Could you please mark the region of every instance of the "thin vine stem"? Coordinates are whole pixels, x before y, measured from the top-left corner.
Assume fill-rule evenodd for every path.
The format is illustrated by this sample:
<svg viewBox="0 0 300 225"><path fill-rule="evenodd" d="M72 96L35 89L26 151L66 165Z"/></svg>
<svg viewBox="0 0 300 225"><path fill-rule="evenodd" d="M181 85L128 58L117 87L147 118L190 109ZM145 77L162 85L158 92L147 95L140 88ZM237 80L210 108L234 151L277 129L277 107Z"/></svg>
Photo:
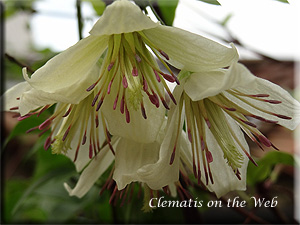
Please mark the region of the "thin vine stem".
<svg viewBox="0 0 300 225"><path fill-rule="evenodd" d="M78 30L79 38L81 40L83 38L82 35L83 24L82 20L81 5L81 0L76 0L77 17Z"/></svg>
<svg viewBox="0 0 300 225"><path fill-rule="evenodd" d="M26 67L27 68L27 72L28 70L32 75L35 71L28 66L24 64L12 56L7 53L5 53L5 57L10 61L15 64L21 67L22 68Z"/></svg>

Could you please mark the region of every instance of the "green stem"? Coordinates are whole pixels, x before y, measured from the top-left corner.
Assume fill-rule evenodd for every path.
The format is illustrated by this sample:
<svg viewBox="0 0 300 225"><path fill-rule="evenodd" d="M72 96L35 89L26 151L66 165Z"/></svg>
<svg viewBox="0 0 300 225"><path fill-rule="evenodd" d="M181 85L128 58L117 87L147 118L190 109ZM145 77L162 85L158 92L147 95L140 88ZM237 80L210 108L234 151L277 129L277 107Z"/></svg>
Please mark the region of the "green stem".
<svg viewBox="0 0 300 225"><path fill-rule="evenodd" d="M82 32L83 24L82 20L81 7L81 0L76 0L77 17L78 28L79 36L80 41L82 38Z"/></svg>
<svg viewBox="0 0 300 225"><path fill-rule="evenodd" d="M27 72L28 70L32 75L34 72L34 70L22 63L12 56L6 53L5 52L5 57L10 61L15 64L16 64L22 68L26 67L27 68Z"/></svg>

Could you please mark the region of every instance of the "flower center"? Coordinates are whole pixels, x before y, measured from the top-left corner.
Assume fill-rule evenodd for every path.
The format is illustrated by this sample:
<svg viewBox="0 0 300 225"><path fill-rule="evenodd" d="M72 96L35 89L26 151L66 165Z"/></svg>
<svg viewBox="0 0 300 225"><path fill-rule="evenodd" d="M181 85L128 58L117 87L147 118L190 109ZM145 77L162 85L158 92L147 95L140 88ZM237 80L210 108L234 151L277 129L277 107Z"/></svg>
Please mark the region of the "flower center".
<svg viewBox="0 0 300 225"><path fill-rule="evenodd" d="M165 89L172 100L176 104L175 100L167 85L165 80L172 82L180 83L166 63L162 60L161 56L168 60L169 58L167 54L153 45L149 39L141 32L126 33L111 35L109 39L107 50L102 57L104 58L98 80L89 87L86 91L90 91L97 87L97 93L92 101L92 106L96 106L96 112L100 109L106 95L111 93L112 89L115 96L115 100L112 104L114 111L119 106L121 113L126 115L126 120L129 124L130 120L129 108L136 110L140 109L143 116L146 120L147 117L143 101L143 96L146 94L149 98L152 104L159 108L160 102L169 110L164 94ZM152 51L170 74L167 74L161 71L149 49Z"/></svg>

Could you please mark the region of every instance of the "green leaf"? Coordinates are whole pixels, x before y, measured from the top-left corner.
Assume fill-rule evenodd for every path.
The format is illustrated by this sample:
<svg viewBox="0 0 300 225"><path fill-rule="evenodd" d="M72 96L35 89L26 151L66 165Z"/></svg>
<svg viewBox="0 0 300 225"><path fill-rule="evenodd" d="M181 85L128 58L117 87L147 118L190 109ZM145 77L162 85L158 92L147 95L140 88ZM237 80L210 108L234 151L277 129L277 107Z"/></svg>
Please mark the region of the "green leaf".
<svg viewBox="0 0 300 225"><path fill-rule="evenodd" d="M158 5L161 12L163 18L162 19L165 23L166 25L171 26L172 26L175 16L175 12L178 4L178 0L158 0Z"/></svg>
<svg viewBox="0 0 300 225"><path fill-rule="evenodd" d="M275 0L283 3L285 3L289 4L288 0Z"/></svg>
<svg viewBox="0 0 300 225"><path fill-rule="evenodd" d="M199 0L197 1L202 1L202 2L214 5L222 5L216 0Z"/></svg>
<svg viewBox="0 0 300 225"><path fill-rule="evenodd" d="M275 152L270 152L268 153L261 159L257 162L258 166L259 167L257 167L251 163L250 163L248 167L247 178L247 183L250 185L255 185L255 184L263 181L269 177L272 171L274 166L278 164L289 165L293 166L295 162L294 157L290 154L282 152L274 151Z"/></svg>
<svg viewBox="0 0 300 225"><path fill-rule="evenodd" d="M104 1L102 0L85 0L83 1L89 2L93 5L92 6L99 17L100 16L103 14L103 13L106 7L106 5Z"/></svg>

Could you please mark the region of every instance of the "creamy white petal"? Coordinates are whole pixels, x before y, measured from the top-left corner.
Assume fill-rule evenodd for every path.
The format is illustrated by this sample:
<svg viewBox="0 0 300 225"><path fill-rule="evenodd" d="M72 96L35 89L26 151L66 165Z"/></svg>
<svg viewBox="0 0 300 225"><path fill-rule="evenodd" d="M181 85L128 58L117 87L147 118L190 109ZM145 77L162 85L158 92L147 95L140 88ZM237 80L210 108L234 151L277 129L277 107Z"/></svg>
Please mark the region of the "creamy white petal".
<svg viewBox="0 0 300 225"><path fill-rule="evenodd" d="M264 102L260 102L250 98L246 98L247 101L256 106L264 110L268 111L293 118L290 120L282 119L277 117L260 111L248 105L243 102L236 99L237 98L228 97L233 101L243 108L256 115L258 115L266 119L278 121L278 124L293 130L300 124L300 103L296 100L285 90L279 86L266 80L260 78L256 78L253 82L250 82L246 85L234 89L242 92L246 94L267 94L271 95L267 99L277 100L282 102L279 104L272 104Z"/></svg>
<svg viewBox="0 0 300 225"><path fill-rule="evenodd" d="M120 0L114 2L106 8L103 14L100 18L96 23L90 32L91 35L99 36L126 33L148 29L150 29L159 26L159 24L154 22L140 10L140 8L129 1L125 0Z"/></svg>
<svg viewBox="0 0 300 225"><path fill-rule="evenodd" d="M113 161L114 157L110 150L108 146L105 146L100 152L97 156L92 159L90 163L83 171L76 185L73 189L66 183L64 185L70 196L76 196L80 198L84 196L90 189L103 173L106 171Z"/></svg>
<svg viewBox="0 0 300 225"><path fill-rule="evenodd" d="M180 144L181 139L179 138L175 155L174 160L172 165L170 165L170 161L173 150L174 149L178 123L180 123L180 131L182 128L182 118L179 118L179 107L176 107L174 111L173 116L168 118L171 121L168 121L169 126L167 129L165 137L160 147L159 155L159 159L156 163L147 165L138 170L138 176L143 177L144 181L151 189L156 190L160 189L165 186L173 183L179 180L179 171L180 149Z"/></svg>
<svg viewBox="0 0 300 225"><path fill-rule="evenodd" d="M156 142L148 144L140 143L123 138L119 142L116 148L115 163L115 169L113 177L117 184L118 189L120 190L126 187L126 185L136 181L141 182L146 182L143 177L138 175L138 170L144 166L149 164L153 164L158 161L160 145Z"/></svg>
<svg viewBox="0 0 300 225"><path fill-rule="evenodd" d="M278 124L294 130L300 122L300 104L289 93L279 86L268 81L254 76L244 65L237 63L231 66L228 70L222 70L205 72L193 73L190 77L186 79L184 86L185 91L194 102L211 96L214 96L222 92L229 98L243 108L254 114L261 116L266 119L278 121ZM266 99L281 101L283 103L277 104L273 104L255 100L250 98L244 98L257 107L275 113L291 117L294 119L290 120L282 119L277 117L260 111L239 100L223 92L230 89L235 89L246 94L268 94L271 96Z"/></svg>
<svg viewBox="0 0 300 225"><path fill-rule="evenodd" d="M6 111L10 111L10 108L17 107L19 107L20 103L20 100L18 100L24 92L28 91L29 90L33 88L26 82L22 82L16 85L15 85L6 91L1 97L1 101L3 104L3 110Z"/></svg>
<svg viewBox="0 0 300 225"><path fill-rule="evenodd" d="M94 73L96 70L95 66L107 46L108 37L96 37L90 36L81 40L73 46L64 51L51 59L44 66L39 69L29 78L25 72L24 77L33 88L49 93L56 93L61 96L65 95L65 99L73 103L77 103L86 96L86 89L95 81L99 74L98 73Z"/></svg>
<svg viewBox="0 0 300 225"><path fill-rule="evenodd" d="M80 148L78 153L77 158L75 162L74 161L75 156L77 147L78 145L78 141L82 142L80 139L80 129L78 129L75 134L71 142L71 146L70 144L71 149L67 151L66 156L71 159L70 160L74 162L75 166L77 171L80 172L91 160L89 157L89 143L85 143L84 145L80 145ZM102 145L106 139L104 133L101 122L99 121L100 123L97 129L98 129L99 135L98 140L99 138L99 145L102 146ZM90 121L87 127L87 136L88 138L91 134L90 133ZM53 136L57 135L55 134L55 132Z"/></svg>
<svg viewBox="0 0 300 225"><path fill-rule="evenodd" d="M220 147L217 143L210 130L206 127L206 138L208 149L212 152L213 161L210 165L213 176L214 184L209 183L208 189L216 193L217 197L220 197L231 191L236 190L246 190L246 180L248 160L247 156L243 152L239 145L235 142L238 150L241 152L244 157L243 161L242 166L239 170L241 178L241 180L238 179L232 170L232 168L228 166L224 158L223 153ZM243 133L239 127L233 119L228 116L226 116L228 122L231 128L246 151L249 152L249 148L247 144ZM205 182L204 176L202 176L202 182ZM202 167L202 174L204 174L204 171Z"/></svg>
<svg viewBox="0 0 300 225"><path fill-rule="evenodd" d="M233 62L237 61L239 56L235 47L231 44L231 48L226 47L218 43L203 37L178 28L165 26L160 26L155 28L143 31L150 40L155 45L160 49L164 51L170 57L169 63L178 68L183 69L194 72L207 70L221 68L228 66Z"/></svg>
<svg viewBox="0 0 300 225"><path fill-rule="evenodd" d="M242 65L235 62L229 69L225 70L226 69L220 70L213 70L209 71L192 73L186 80L184 84L184 89L185 91L193 101L198 101L208 97L217 95L223 91L241 86L246 86L250 83L255 81L256 77L250 73L248 69Z"/></svg>
<svg viewBox="0 0 300 225"><path fill-rule="evenodd" d="M144 105L147 117L147 119L143 118L141 110L139 105L136 111L131 104L130 106L130 101L127 97L126 100L130 116L130 123L127 123L125 113L121 115L120 109L120 105L121 95L119 98L117 106L115 110L113 110L113 106L115 99L117 95L118 87L117 89L118 81L114 81L111 89L111 93L106 96L102 105L101 109L107 121L109 131L112 135L116 135L122 137L135 141L143 143L150 143L155 141L157 137L162 125L165 118L165 110L160 101L160 107L158 108L150 102L148 96L143 98Z"/></svg>

